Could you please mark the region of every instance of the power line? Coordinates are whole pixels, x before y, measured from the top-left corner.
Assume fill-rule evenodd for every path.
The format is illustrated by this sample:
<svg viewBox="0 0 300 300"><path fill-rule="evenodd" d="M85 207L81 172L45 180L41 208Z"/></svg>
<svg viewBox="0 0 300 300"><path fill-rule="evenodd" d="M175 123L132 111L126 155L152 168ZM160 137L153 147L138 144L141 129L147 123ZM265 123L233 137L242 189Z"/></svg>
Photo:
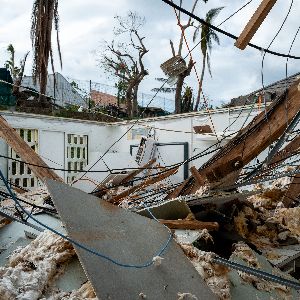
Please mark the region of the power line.
<svg viewBox="0 0 300 300"><path fill-rule="evenodd" d="M218 25L216 26L219 27L222 25L238 13L252 2L254 0L250 0L237 10L229 16ZM192 52L197 46L198 48L198 44L199 46L200 44L202 40L202 38L190 51ZM185 59L189 54L189 53L184 57Z"/></svg>
<svg viewBox="0 0 300 300"><path fill-rule="evenodd" d="M92 254L108 261L120 267L140 269L150 267L154 263L153 259L152 259L145 263L140 265L131 264L123 263L118 261L83 244L77 241L72 239L40 221L27 212L16 197L10 188L7 181L6 182L5 178L0 168L0 177L14 202L22 212L35 222L44 228L50 231L64 239L68 241L74 245ZM165 243L157 253L153 257L161 256L165 252L169 245L172 239L172 233L164 224L163 226L168 229L169 233L169 237ZM156 218L148 208L146 208L155 221L160 222Z"/></svg>
<svg viewBox="0 0 300 300"><path fill-rule="evenodd" d="M219 28L207 22L201 18L183 8L168 0L161 0L164 2L174 8L191 17L199 22L203 25L207 26L212 29L232 39L237 40L238 38L237 36L233 34ZM294 56L289 54L285 54L270 50L257 45L252 43L247 44L253 48L262 52L262 51L276 56L294 59L300 59L300 57L298 56Z"/></svg>

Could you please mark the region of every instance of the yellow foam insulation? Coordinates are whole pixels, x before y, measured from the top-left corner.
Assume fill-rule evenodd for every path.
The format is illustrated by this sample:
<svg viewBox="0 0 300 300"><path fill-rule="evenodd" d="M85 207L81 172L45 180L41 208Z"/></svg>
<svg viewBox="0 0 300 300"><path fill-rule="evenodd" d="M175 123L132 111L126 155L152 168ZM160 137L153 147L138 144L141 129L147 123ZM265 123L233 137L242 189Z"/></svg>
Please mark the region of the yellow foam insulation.
<svg viewBox="0 0 300 300"><path fill-rule="evenodd" d="M235 229L239 235L240 235L244 238L246 238L249 234L247 222L247 218L245 216L244 212L242 211L235 217L234 218L234 225Z"/></svg>
<svg viewBox="0 0 300 300"><path fill-rule="evenodd" d="M60 237L48 231L44 231L33 241L28 246L17 250L11 255L7 267L0 267L0 298L8 300L20 299L27 300L37 300L42 296L43 292L60 271L61 266L71 260L75 253L75 252L71 244Z"/></svg>
<svg viewBox="0 0 300 300"><path fill-rule="evenodd" d="M89 281L82 285L82 286L80 289L73 291L69 293L65 293L63 292L59 293L59 292L55 295L54 295L49 298L44 298L40 300L98 300L98 299L95 294L91 284Z"/></svg>
<svg viewBox="0 0 300 300"><path fill-rule="evenodd" d="M283 227L289 230L293 236L300 239L300 207L297 207L293 208L279 208L275 210L272 220L277 222Z"/></svg>
<svg viewBox="0 0 300 300"><path fill-rule="evenodd" d="M226 300L231 299L230 292L230 283L227 274L229 270L225 267L212 262L212 258L214 255L214 253L202 251L191 245L183 244L179 244L183 250L185 254L190 260L198 272L205 281L213 293L217 295L221 299Z"/></svg>

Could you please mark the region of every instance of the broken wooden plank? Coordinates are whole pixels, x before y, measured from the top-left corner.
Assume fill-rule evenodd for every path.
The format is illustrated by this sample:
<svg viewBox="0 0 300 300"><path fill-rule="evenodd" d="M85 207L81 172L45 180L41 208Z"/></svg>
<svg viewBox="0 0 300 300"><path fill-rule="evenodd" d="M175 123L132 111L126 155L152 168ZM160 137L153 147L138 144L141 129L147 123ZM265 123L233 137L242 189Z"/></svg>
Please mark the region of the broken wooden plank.
<svg viewBox="0 0 300 300"><path fill-rule="evenodd" d="M251 40L265 19L275 4L277 0L262 0L260 5L251 18L235 43L236 47L242 50L244 50Z"/></svg>
<svg viewBox="0 0 300 300"><path fill-rule="evenodd" d="M0 138L3 138L8 145L16 152L23 161L31 165L28 166L32 171L39 179L43 181L47 178L59 181L64 181L53 171L49 167L33 149L23 140L20 136L7 122L1 115L0 117Z"/></svg>
<svg viewBox="0 0 300 300"><path fill-rule="evenodd" d="M210 126L208 125L205 125L201 126L195 126L193 127L196 134L202 134L209 133L213 133L213 132Z"/></svg>
<svg viewBox="0 0 300 300"><path fill-rule="evenodd" d="M251 123L243 129L231 140L224 146L209 160L199 170L199 174L208 181L211 187L227 188L233 185L238 177L243 166L247 165L254 158L282 135L285 131L287 122L291 122L300 109L300 79L288 89L288 91L278 98L267 108L267 112L263 111L253 119ZM191 177L169 195L168 198L174 198L180 195L184 195L194 193L197 189L194 178Z"/></svg>
<svg viewBox="0 0 300 300"><path fill-rule="evenodd" d="M197 170L195 166L192 166L190 169L190 171L195 180L197 185L200 187L204 185L205 184L205 180L203 178L200 174L198 170Z"/></svg>
<svg viewBox="0 0 300 300"><path fill-rule="evenodd" d="M139 169L138 169L131 173L121 181L121 184L124 184L128 182L134 178L136 176L147 169L148 168L149 168L156 162L156 158L154 158L149 161L149 162L144 165Z"/></svg>
<svg viewBox="0 0 300 300"><path fill-rule="evenodd" d="M217 231L219 228L219 224L216 222L204 222L196 220L186 220L188 219L182 220L166 220L160 219L159 221L166 226L171 229L175 229L192 230L199 230L206 229L210 231Z"/></svg>
<svg viewBox="0 0 300 300"><path fill-rule="evenodd" d="M190 293L200 300L208 299L213 300L217 298L211 291L199 274L172 238L169 245L162 254L158 254L170 237L170 233L163 225L156 221L126 210L64 184L48 179L47 184L51 196L65 226L69 237L84 246L108 257L115 261L128 265L143 265L152 260L154 256L160 255L164 258L160 266L151 265L144 268L121 267L105 259L91 253L74 244L75 250L89 280L93 287L98 299L120 299L124 300L141 299L162 299L169 300L178 299L178 293Z"/></svg>
<svg viewBox="0 0 300 300"><path fill-rule="evenodd" d="M176 169L172 169L168 170L161 174L157 176L152 177L147 179L143 182L117 195L108 201L111 203L117 204L120 203L123 198L127 197L133 193L138 190L140 190L150 185L161 181L169 177L170 176L175 174L178 170L178 168L174 168Z"/></svg>
<svg viewBox="0 0 300 300"><path fill-rule="evenodd" d="M127 183L140 173L144 171L146 169L150 167L156 162L156 158L153 159L149 161L149 162L139 169L135 170L136 171L131 172L120 181L117 185L118 187ZM98 197L103 197L111 188L112 187L108 187L103 182L97 186L97 191L95 191L94 195ZM121 176L118 174L114 176ZM115 185L117 184L113 184L113 186ZM121 174L121 175L125 176L122 174Z"/></svg>

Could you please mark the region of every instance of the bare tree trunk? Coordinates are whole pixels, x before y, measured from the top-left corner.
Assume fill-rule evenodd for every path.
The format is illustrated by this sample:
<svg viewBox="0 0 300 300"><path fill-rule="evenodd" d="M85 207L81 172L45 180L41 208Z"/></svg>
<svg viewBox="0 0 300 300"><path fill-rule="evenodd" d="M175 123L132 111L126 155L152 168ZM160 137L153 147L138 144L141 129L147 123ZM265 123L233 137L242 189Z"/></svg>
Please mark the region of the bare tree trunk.
<svg viewBox="0 0 300 300"><path fill-rule="evenodd" d="M175 114L180 114L182 112L181 101L181 96L184 80L186 76L185 77L184 73L178 76L178 79L176 87L175 98Z"/></svg>
<svg viewBox="0 0 300 300"><path fill-rule="evenodd" d="M132 84L130 84L126 92L126 104L127 108L126 106L127 113L129 118L132 118L132 89L133 89L131 85Z"/></svg>
<svg viewBox="0 0 300 300"><path fill-rule="evenodd" d="M24 58L21 62L20 70L17 79L15 81L15 85L13 87L13 94L17 96L19 93L20 85L21 85L24 74L24 70L25 68L26 62L29 52L27 52L24 57Z"/></svg>
<svg viewBox="0 0 300 300"><path fill-rule="evenodd" d="M200 99L202 90L203 80L205 72L206 62L206 51L204 57L203 55L203 60L202 71L199 84L198 88L198 92L195 106L194 111L198 111L199 106L200 102Z"/></svg>
<svg viewBox="0 0 300 300"><path fill-rule="evenodd" d="M46 92L47 80L48 79L47 76L48 76L47 67L46 67L43 65L41 72L40 80L39 85L40 83L40 92L39 101L42 103L46 102L46 95L45 97Z"/></svg>
<svg viewBox="0 0 300 300"><path fill-rule="evenodd" d="M194 66L194 62L191 60L190 59L187 70L178 76L178 80L176 85L175 100L175 114L182 113L181 96L183 85L185 78L190 75L192 67Z"/></svg>
<svg viewBox="0 0 300 300"><path fill-rule="evenodd" d="M133 103L132 112L132 116L133 118L138 116L138 90L139 84L138 84L134 87L133 96L133 100L132 105Z"/></svg>

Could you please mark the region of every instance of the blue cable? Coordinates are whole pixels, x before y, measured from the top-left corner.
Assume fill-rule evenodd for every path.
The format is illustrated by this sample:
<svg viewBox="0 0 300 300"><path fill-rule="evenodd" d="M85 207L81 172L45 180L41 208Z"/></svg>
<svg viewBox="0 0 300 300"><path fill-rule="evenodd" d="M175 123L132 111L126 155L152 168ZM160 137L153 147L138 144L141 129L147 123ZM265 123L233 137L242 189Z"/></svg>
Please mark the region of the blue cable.
<svg viewBox="0 0 300 300"><path fill-rule="evenodd" d="M93 249L89 248L83 244L71 239L68 237L52 228L36 219L31 214L27 212L17 199L15 195L9 186L7 181L5 178L0 168L0 176L7 189L13 200L20 209L31 219L43 227L61 237L80 248L90 253L106 260L118 266L126 268L134 268L138 269L145 268L150 266L154 263L153 260L149 261L144 264L140 265L127 264L119 262L101 253L100 253ZM170 234L168 239L164 246L162 247L154 257L162 255L169 245L172 239L172 234L170 230L169 229ZM155 221L156 219L157 223L158 221L154 216L151 211L147 208L146 208Z"/></svg>

